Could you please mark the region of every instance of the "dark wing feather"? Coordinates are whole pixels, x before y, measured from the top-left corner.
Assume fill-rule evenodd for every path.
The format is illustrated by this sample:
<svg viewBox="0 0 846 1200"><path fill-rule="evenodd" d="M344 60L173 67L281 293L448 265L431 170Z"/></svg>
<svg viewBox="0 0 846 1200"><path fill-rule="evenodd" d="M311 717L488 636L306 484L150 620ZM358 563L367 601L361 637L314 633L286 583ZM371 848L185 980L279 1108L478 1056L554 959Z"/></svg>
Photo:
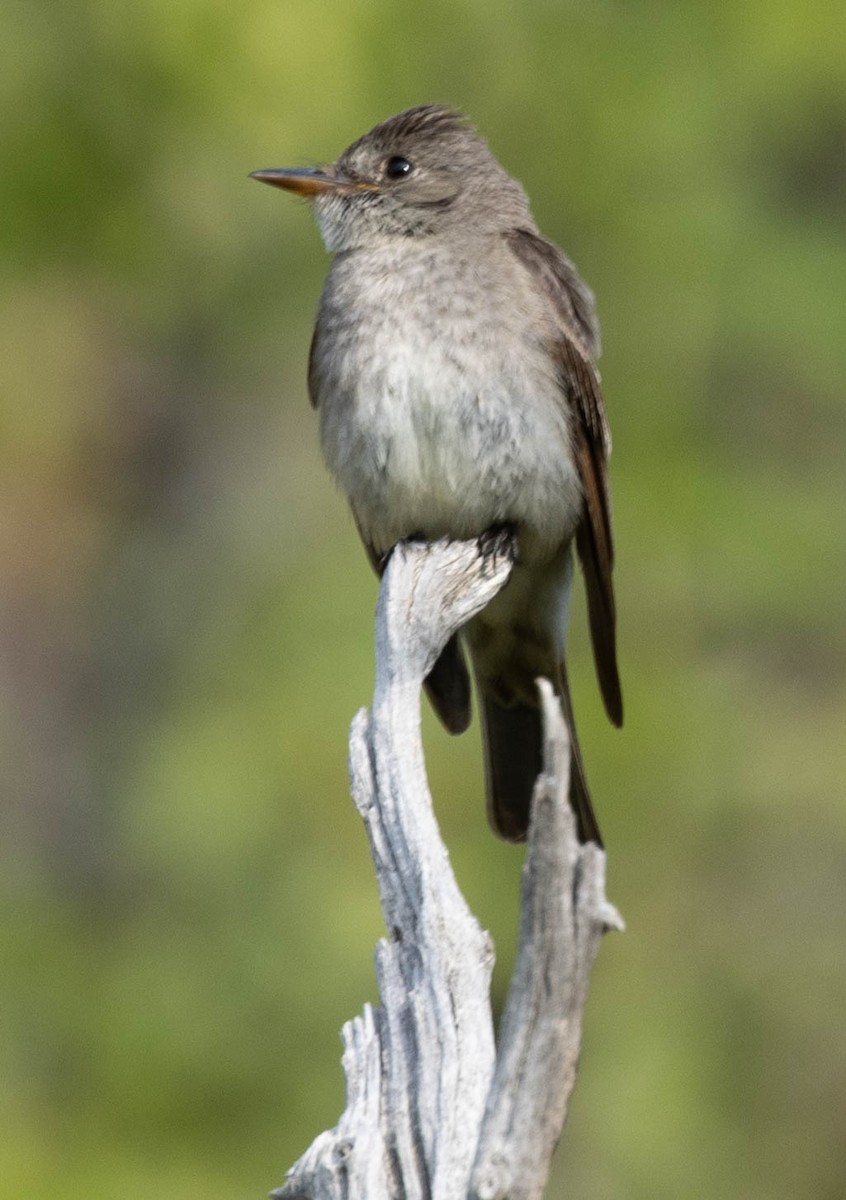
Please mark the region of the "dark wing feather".
<svg viewBox="0 0 846 1200"><path fill-rule="evenodd" d="M584 497L583 516L575 539L585 578L591 636L597 673L606 711L616 726L622 724L622 700L616 657L616 617L612 578L613 552L607 470L610 440L597 373L592 360L599 351L599 335L592 294L560 250L531 231L518 228L505 236L513 251L546 294L556 315L555 331L550 348L559 365L563 395L569 407L574 454Z"/></svg>
<svg viewBox="0 0 846 1200"><path fill-rule="evenodd" d="M320 321L318 320L315 325L309 352L307 381L309 398L313 408L318 408L318 387L317 370L318 342L320 335Z"/></svg>
<svg viewBox="0 0 846 1200"><path fill-rule="evenodd" d="M514 229L505 234L506 240L517 257L534 278L552 304L566 337L577 340L586 357L596 360L601 352L600 335L593 292L581 278L574 265L557 246L528 229Z"/></svg>

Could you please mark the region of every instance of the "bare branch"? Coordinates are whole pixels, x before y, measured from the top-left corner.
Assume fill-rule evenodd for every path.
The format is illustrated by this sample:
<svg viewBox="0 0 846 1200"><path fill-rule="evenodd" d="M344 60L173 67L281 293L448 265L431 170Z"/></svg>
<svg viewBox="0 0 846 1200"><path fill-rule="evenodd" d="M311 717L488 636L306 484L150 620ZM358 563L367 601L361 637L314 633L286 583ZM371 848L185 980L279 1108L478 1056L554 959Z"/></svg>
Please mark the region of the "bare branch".
<svg viewBox="0 0 846 1200"><path fill-rule="evenodd" d="M548 684L542 693L547 734L544 771L537 786L523 886L521 941L496 1064L489 992L494 950L458 890L432 809L420 735L421 683L450 636L486 605L508 579L514 558L510 537L477 542L398 545L385 572L377 612L377 670L373 709L356 715L351 731L350 763L353 797L368 830L388 935L377 947L375 961L381 1003L343 1027L347 1106L336 1128L320 1135L290 1171L285 1185L272 1194L281 1200L453 1200L540 1196L575 1078L588 973L604 928L622 924L604 897L604 854L593 846L579 846L566 797L569 749L560 707Z"/></svg>
<svg viewBox="0 0 846 1200"><path fill-rule="evenodd" d="M569 739L558 701L548 680L539 680L545 725L544 769L536 784L521 898L521 926L516 964L502 1021L496 1069L481 1133L470 1193L473 1200L533 1200L543 1194L553 1152L562 1131L579 1061L583 1013L590 971L603 933L610 928L623 929L622 919L604 897L605 853L592 843L582 845L577 840L575 818L567 800L569 777Z"/></svg>

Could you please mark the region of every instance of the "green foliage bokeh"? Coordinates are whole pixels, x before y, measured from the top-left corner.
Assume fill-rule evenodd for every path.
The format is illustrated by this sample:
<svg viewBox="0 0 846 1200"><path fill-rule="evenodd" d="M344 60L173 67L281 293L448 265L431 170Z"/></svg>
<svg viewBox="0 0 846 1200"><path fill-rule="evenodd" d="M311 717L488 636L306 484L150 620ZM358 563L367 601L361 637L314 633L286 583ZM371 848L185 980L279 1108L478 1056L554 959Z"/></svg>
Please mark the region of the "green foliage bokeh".
<svg viewBox="0 0 846 1200"><path fill-rule="evenodd" d="M438 99L466 110L530 193L541 228L567 249L597 293L604 336L603 379L616 446L612 465L626 729L608 728L595 691L581 605L574 614L572 676L587 764L609 849L609 891L629 925L602 948L590 997L581 1076L549 1195L818 1200L845 1194L846 758L843 488L846 234L846 68L838 7L825 1L710 3L466 0L428 5L138 0L130 9L90 0L68 7L12 0L0 17L0 320L2 873L0 1004L0 1200L33 1195L210 1198L263 1195L343 1105L337 1029L374 995L371 954L381 926L365 837L346 794L346 727L371 688L374 584L343 505L321 467L304 381L311 321L327 259L305 207L246 180L252 168L327 160L371 124L410 104ZM521 851L495 843L485 826L477 733L450 740L425 716L431 784L461 885L500 949L495 988L502 999L513 949Z"/></svg>

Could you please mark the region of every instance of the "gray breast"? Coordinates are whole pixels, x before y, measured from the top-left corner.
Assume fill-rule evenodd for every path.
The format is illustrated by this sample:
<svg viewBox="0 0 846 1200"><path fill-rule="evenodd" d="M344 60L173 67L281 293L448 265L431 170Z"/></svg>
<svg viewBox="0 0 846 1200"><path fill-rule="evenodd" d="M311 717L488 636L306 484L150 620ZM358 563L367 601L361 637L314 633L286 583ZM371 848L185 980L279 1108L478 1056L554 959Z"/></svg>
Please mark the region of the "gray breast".
<svg viewBox="0 0 846 1200"><path fill-rule="evenodd" d="M323 455L347 496L366 537L381 551L406 534L473 536L497 521L510 520L529 524L541 538L560 543L562 526L574 525L580 503L579 487L571 460L565 408L553 366L538 335L544 319L516 264L446 252L437 247L390 247L338 257L332 269L321 302L315 366Z"/></svg>

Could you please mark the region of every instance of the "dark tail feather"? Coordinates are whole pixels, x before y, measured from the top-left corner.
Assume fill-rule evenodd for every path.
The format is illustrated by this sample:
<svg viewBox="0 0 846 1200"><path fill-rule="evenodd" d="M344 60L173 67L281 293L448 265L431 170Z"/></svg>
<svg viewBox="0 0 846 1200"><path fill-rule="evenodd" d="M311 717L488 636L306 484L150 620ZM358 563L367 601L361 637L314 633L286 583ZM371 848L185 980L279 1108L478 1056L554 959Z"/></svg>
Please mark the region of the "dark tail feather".
<svg viewBox="0 0 846 1200"><path fill-rule="evenodd" d="M449 733L462 734L469 727L472 713L470 679L459 635L455 634L450 638L423 684L436 714ZM379 555L369 543L359 525L358 529L372 566L381 578L391 553Z"/></svg>
<svg viewBox="0 0 846 1200"><path fill-rule="evenodd" d="M425 682L424 686L434 709L447 731L453 734L463 733L468 727L471 719L471 693L469 676L459 637L456 633L449 641L436 661Z"/></svg>
<svg viewBox="0 0 846 1200"><path fill-rule="evenodd" d="M494 830L508 841L525 841L529 823L531 800L536 780L542 769L543 730L540 709L525 705L501 706L491 694L480 689L480 695L489 819ZM563 666L559 678L554 681L561 700L563 713L570 733L571 759L569 798L576 817L579 839L583 842L592 841L602 847L601 836L591 803L575 727L566 676Z"/></svg>

